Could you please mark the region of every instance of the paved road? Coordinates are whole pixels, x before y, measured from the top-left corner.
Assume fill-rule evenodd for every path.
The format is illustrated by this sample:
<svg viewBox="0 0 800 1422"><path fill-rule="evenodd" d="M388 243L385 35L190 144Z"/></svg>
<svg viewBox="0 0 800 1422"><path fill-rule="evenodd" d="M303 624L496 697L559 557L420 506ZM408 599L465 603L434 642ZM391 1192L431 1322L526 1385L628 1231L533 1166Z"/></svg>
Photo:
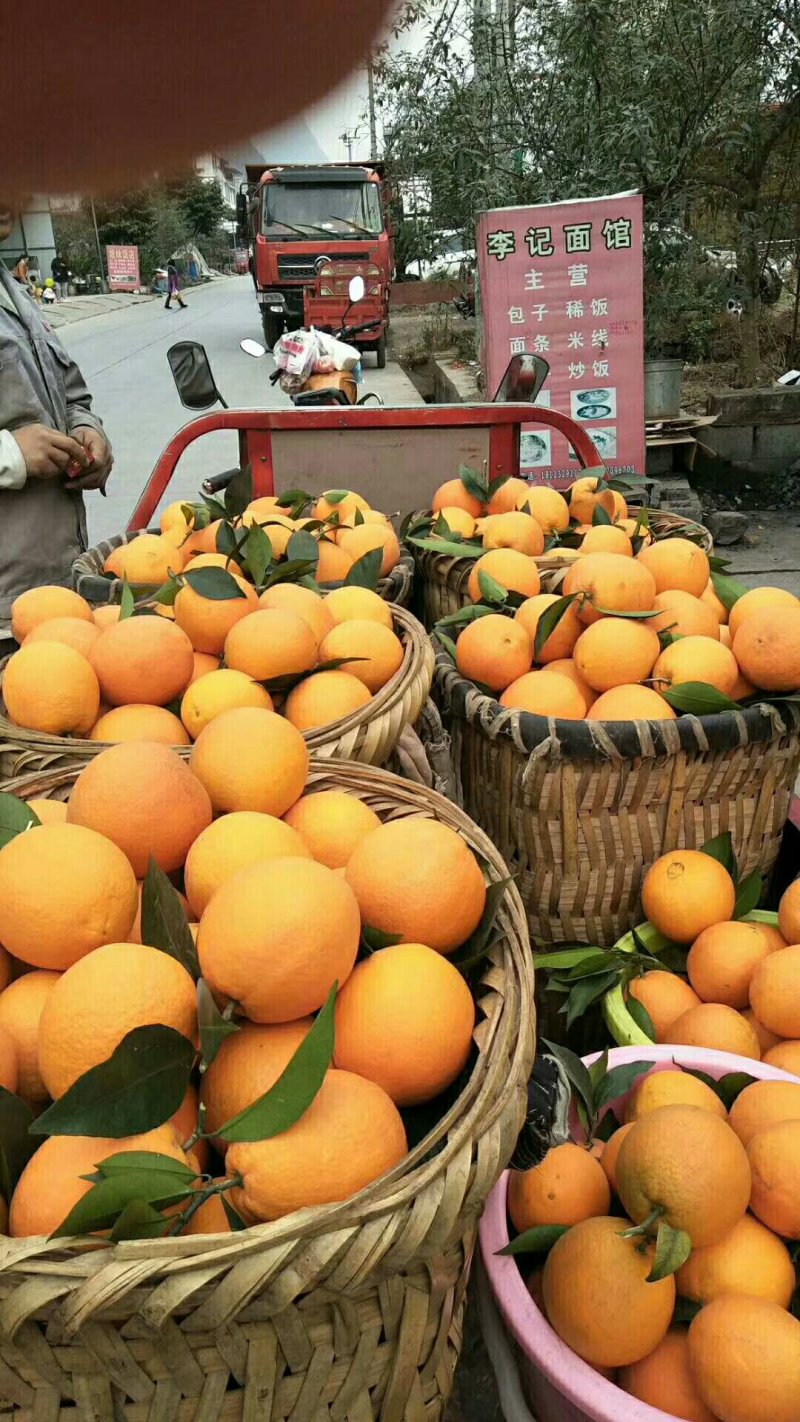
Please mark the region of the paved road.
<svg viewBox="0 0 800 1422"><path fill-rule="evenodd" d="M124 528L138 496L165 444L190 416L179 401L166 360L166 350L175 340L189 337L205 344L220 390L231 406L250 408L286 405L288 398L268 381L273 360L248 358L238 347L244 337L263 339L250 279L234 276L187 292L188 310L165 310L161 300L128 307L62 327L58 334L82 368L115 449L115 465L106 500L95 494L87 495L89 534L92 543ZM238 449L236 434L218 433L198 441L185 454L164 500L194 497L203 477L236 464ZM365 367L366 387L379 391L387 404L411 404L420 401L415 388L392 361L379 373L370 357Z"/></svg>

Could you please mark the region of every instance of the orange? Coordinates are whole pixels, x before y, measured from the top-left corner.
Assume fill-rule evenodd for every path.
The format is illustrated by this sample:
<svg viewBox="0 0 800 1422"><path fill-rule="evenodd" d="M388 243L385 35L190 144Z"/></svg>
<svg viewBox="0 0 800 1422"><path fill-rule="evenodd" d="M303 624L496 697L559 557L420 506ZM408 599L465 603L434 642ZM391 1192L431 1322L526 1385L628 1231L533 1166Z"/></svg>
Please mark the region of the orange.
<svg viewBox="0 0 800 1422"><path fill-rule="evenodd" d="M756 1060L761 1057L758 1038L753 1028L741 1013L723 1004L703 1003L698 1007L691 1008L677 1019L669 1030L670 1043L692 1046L697 1046L731 1053Z"/></svg>
<svg viewBox="0 0 800 1422"><path fill-rule="evenodd" d="M616 1194L616 1166L619 1153L622 1143L632 1128L634 1123L630 1122L622 1125L614 1132L604 1146L600 1159L600 1163L605 1173L612 1191Z"/></svg>
<svg viewBox="0 0 800 1422"><path fill-rule="evenodd" d="M100 630L93 620L89 622L75 617L56 617L37 624L26 639L28 645L40 641L58 642L71 647L86 657L100 634Z"/></svg>
<svg viewBox="0 0 800 1422"><path fill-rule="evenodd" d="M244 1022L240 1030L224 1039L214 1060L202 1078L201 1098L206 1107L206 1130L213 1134L223 1125L244 1110L274 1085L312 1026L312 1019L308 1017L296 1021L269 1025Z"/></svg>
<svg viewBox="0 0 800 1422"><path fill-rule="evenodd" d="M476 519L484 512L484 505L475 497L468 492L460 478L454 478L443 483L434 493L431 506L434 513L447 507L455 507L463 509Z"/></svg>
<svg viewBox="0 0 800 1422"><path fill-rule="evenodd" d="M92 728L89 739L100 742L115 743L126 741L148 741L170 746L190 744L190 738L180 719L162 706L132 704L115 708L100 716Z"/></svg>
<svg viewBox="0 0 800 1422"><path fill-rule="evenodd" d="M515 1229L520 1233L535 1226L548 1225L572 1225L594 1216L606 1215L610 1209L611 1195L609 1182L600 1162L585 1149L569 1142L551 1148L541 1163L528 1170L512 1170L509 1175L507 1201L508 1212Z"/></svg>
<svg viewBox="0 0 800 1422"><path fill-rule="evenodd" d="M213 990L237 1001L245 1015L258 1022L288 1022L321 1008L335 980L341 987L354 965L360 938L359 908L350 886L331 870L306 857L266 858L236 872L220 886L202 916L197 943L203 973Z"/></svg>
<svg viewBox="0 0 800 1422"><path fill-rule="evenodd" d="M688 1260L677 1272L676 1281L680 1296L707 1303L717 1297L732 1294L769 1299L787 1309L795 1287L795 1274L789 1251L781 1240L751 1215L745 1214L725 1237L716 1244L693 1250Z"/></svg>
<svg viewBox="0 0 800 1422"><path fill-rule="evenodd" d="M514 511L521 499L528 496L531 487L526 480L515 476L508 478L492 493L487 506L489 515L499 515L509 512Z"/></svg>
<svg viewBox="0 0 800 1422"><path fill-rule="evenodd" d="M451 505L444 507L438 511L438 516L434 522L438 523L440 519L446 523L450 534L457 533L468 539L472 537L475 531L475 520L471 514L460 507ZM443 531L435 536L447 537L447 533Z"/></svg>
<svg viewBox="0 0 800 1422"><path fill-rule="evenodd" d="M754 1135L747 1148L752 1174L751 1210L762 1223L779 1235L792 1240L800 1239L800 1118L776 1122Z"/></svg>
<svg viewBox="0 0 800 1422"><path fill-rule="evenodd" d="M627 517L615 517L614 522L625 531L633 543L634 538L642 540L641 546L647 545L653 542L653 538L648 528L639 522L639 515Z"/></svg>
<svg viewBox="0 0 800 1422"><path fill-rule="evenodd" d="M265 513L254 513L252 507L243 514L243 525L250 526L257 522L263 529L269 540L273 560L285 556L290 537L297 531L297 524L285 514L275 509Z"/></svg>
<svg viewBox="0 0 800 1422"><path fill-rule="evenodd" d="M668 1042L668 1032L674 1022L689 1008L699 1005L700 1000L693 988L682 978L673 973L656 969L632 979L628 987L628 995L637 999L647 1011L654 1028L656 1043Z"/></svg>
<svg viewBox="0 0 800 1422"><path fill-rule="evenodd" d="M243 571L241 567L236 561L221 553L198 553L190 558L183 571L195 570L206 567L220 567L238 577L243 577Z"/></svg>
<svg viewBox="0 0 800 1422"><path fill-rule="evenodd" d="M61 642L30 641L11 657L4 668L2 694L8 716L16 724L31 730L53 735L74 734L85 737L97 718L100 701L98 680L87 658L74 648Z"/></svg>
<svg viewBox="0 0 800 1422"><path fill-rule="evenodd" d="M65 823L67 816L67 807L65 802L57 800L33 798L26 802L37 816L42 824L51 823Z"/></svg>
<svg viewBox="0 0 800 1422"><path fill-rule="evenodd" d="M391 607L375 592L369 589L352 586L344 586L327 593L322 605L329 615L331 625L356 619L377 621L392 630L393 624Z"/></svg>
<svg viewBox="0 0 800 1422"><path fill-rule="evenodd" d="M732 878L718 861L699 851L680 849L664 853L646 872L642 887L642 904L647 918L662 935L674 942L688 944L693 942L705 928L732 919L736 893Z"/></svg>
<svg viewBox="0 0 800 1422"><path fill-rule="evenodd" d="M121 607L118 605L107 604L93 609L93 621L98 628L103 629L118 622L120 618L121 611Z"/></svg>
<svg viewBox="0 0 800 1422"><path fill-rule="evenodd" d="M348 490L327 490L319 496L313 508L313 518L323 520L330 518L333 514L337 515L339 523L343 522L354 514L357 509L363 511L369 508L368 502L360 495Z"/></svg>
<svg viewBox="0 0 800 1422"><path fill-rule="evenodd" d="M782 896L778 908L778 928L786 943L794 945L800 942L800 878L794 881L785 891Z"/></svg>
<svg viewBox="0 0 800 1422"><path fill-rule="evenodd" d="M566 531L569 525L569 507L565 498L556 490L545 487L527 486L524 492L519 492L515 507L530 514L539 524L546 536Z"/></svg>
<svg viewBox="0 0 800 1422"><path fill-rule="evenodd" d="M244 672L225 668L212 671L190 683L181 701L181 719L189 738L195 740L203 729L217 716L237 707L258 707L268 711L273 709L272 697L265 689Z"/></svg>
<svg viewBox="0 0 800 1422"><path fill-rule="evenodd" d="M347 1200L396 1165L408 1153L405 1129L397 1109L379 1085L349 1072L331 1068L311 1106L291 1128L273 1138L257 1142L230 1145L225 1162L230 1174L241 1173L243 1186L230 1192L231 1205L247 1220L257 1222L279 1218L303 1207Z"/></svg>
<svg viewBox="0 0 800 1422"><path fill-rule="evenodd" d="M603 613L614 615L619 613L648 611L652 609L656 591L655 581L650 571L636 560L617 553L594 553L578 559L567 571L562 587L563 594L581 593L585 596L579 600L579 615L582 622L590 623L598 620Z"/></svg>
<svg viewBox="0 0 800 1422"><path fill-rule="evenodd" d="M610 617L594 623L585 629L575 644L573 656L578 672L595 691L604 692L621 685L641 683L649 676L660 653L660 644L657 635L645 623Z"/></svg>
<svg viewBox="0 0 800 1422"><path fill-rule="evenodd" d="M735 656L729 649L713 638L693 635L680 638L665 649L658 658L652 672L654 684L658 690L668 689L689 682L697 682L710 685L726 696L730 696L737 682L738 668Z"/></svg>
<svg viewBox="0 0 800 1422"><path fill-rule="evenodd" d="M770 1065L796 1076L800 1077L800 1040L787 1040L775 1044L767 1050L763 1050L762 1060Z"/></svg>
<svg viewBox="0 0 800 1422"><path fill-rule="evenodd" d="M90 827L52 822L18 835L0 850L0 940L11 955L37 967L63 969L105 942L124 939L134 921L137 905L136 881L130 865L120 849Z"/></svg>
<svg viewBox="0 0 800 1422"><path fill-rule="evenodd" d="M761 1052L762 1060L766 1060L768 1051L782 1040L779 1035L773 1033L762 1024L750 1007L743 1009L741 1015L747 1020L755 1032Z"/></svg>
<svg viewBox="0 0 800 1422"><path fill-rule="evenodd" d="M357 897L363 924L379 932L400 935L402 942L422 942L442 953L450 953L467 939L479 923L485 906L486 888L477 859L462 838L446 824L415 815L385 823L364 838L355 849L347 865L345 878Z"/></svg>
<svg viewBox="0 0 800 1422"><path fill-rule="evenodd" d="M712 610L719 624L727 626L729 618L729 611L717 595L713 585L713 581L710 579L700 596L702 602Z"/></svg>
<svg viewBox="0 0 800 1422"><path fill-rule="evenodd" d="M222 653L229 631L257 607L258 598L254 588L240 576L233 578L242 595L223 599L208 598L187 584L180 589L174 602L175 622L186 634L194 650L217 655Z"/></svg>
<svg viewBox="0 0 800 1422"><path fill-rule="evenodd" d="M490 691L502 691L530 670L532 651L529 633L521 621L492 613L466 624L459 635L456 645L456 665L462 676L488 687Z"/></svg>
<svg viewBox="0 0 800 1422"><path fill-rule="evenodd" d="M223 1203L223 1197L218 1194L211 1196L194 1212L186 1225L181 1231L182 1236L230 1233L232 1228Z"/></svg>
<svg viewBox="0 0 800 1422"><path fill-rule="evenodd" d="M535 660L539 663L546 663L570 657L576 642L582 630L575 603L569 605L554 630L550 633ZM548 593L541 593L524 601L516 611L514 620L524 627L529 636L532 656L534 652L535 638L540 619L545 610L558 601L557 595Z"/></svg>
<svg viewBox="0 0 800 1422"><path fill-rule="evenodd" d="M372 620L359 618L336 624L324 639L319 649L319 662L344 658L351 659L341 669L362 682L373 694L381 689L401 668L404 657L403 644L393 631Z"/></svg>
<svg viewBox="0 0 800 1422"><path fill-rule="evenodd" d="M539 524L529 514L519 511L515 511L494 515L486 519L482 537L483 548L487 550L500 549L514 549L522 554L534 557L542 553L544 546L544 534Z"/></svg>
<svg viewBox="0 0 800 1422"><path fill-rule="evenodd" d="M762 586L750 589L735 602L729 613L728 624L733 638L744 621L754 614L765 609L772 614L772 621L779 622L784 611L797 609L799 605L798 599L794 594L777 587Z"/></svg>
<svg viewBox="0 0 800 1422"><path fill-rule="evenodd" d="M627 1214L638 1223L649 1218L654 1208L660 1208L665 1221L675 1229L686 1231L697 1248L722 1240L744 1214L750 1198L750 1169L745 1149L729 1124L711 1111L695 1105L665 1105L642 1116L622 1144L617 1163L617 1191Z"/></svg>
<svg viewBox="0 0 800 1422"><path fill-rule="evenodd" d="M222 524L222 519L217 519L207 524L204 528L193 530L181 545L182 551L187 559L196 553L213 553L217 551L216 542L217 534Z"/></svg>
<svg viewBox="0 0 800 1422"><path fill-rule="evenodd" d="M644 1358L622 1369L617 1380L619 1388L636 1399L673 1417L684 1419L688 1422L719 1422L701 1399L690 1370L687 1333L684 1329L672 1328L653 1351Z"/></svg>
<svg viewBox="0 0 800 1422"><path fill-rule="evenodd" d="M631 540L625 530L617 525L601 525L592 526L584 536L581 545L581 553L586 554L604 552L609 552L632 558L633 552Z"/></svg>
<svg viewBox="0 0 800 1422"><path fill-rule="evenodd" d="M754 971L750 985L750 1004L760 1021L771 1031L784 1038L800 1038L800 946L792 946L772 953L761 962Z"/></svg>
<svg viewBox="0 0 800 1422"><path fill-rule="evenodd" d="M707 587L710 575L710 568L707 554L698 545L685 538L676 537L663 539L641 549L637 556L638 561L648 568L655 578L658 592L681 590L699 598Z"/></svg>
<svg viewBox="0 0 800 1422"><path fill-rule="evenodd" d="M357 965L338 994L335 1018L335 1065L378 1083L397 1106L412 1106L431 1100L453 1082L466 1065L470 1053L475 1017L473 997L461 973L446 958L423 944L401 944L374 953Z"/></svg>
<svg viewBox="0 0 800 1422"><path fill-rule="evenodd" d="M312 670L317 660L317 643L314 633L306 620L295 612L265 608L238 622L230 631L225 641L225 659L227 667L243 673L258 682Z"/></svg>
<svg viewBox="0 0 800 1422"><path fill-rule="evenodd" d="M45 585L29 589L15 598L11 608L11 629L13 637L20 643L42 622L56 618L77 618L88 622L93 621L92 610L88 602L76 593L64 587L52 585Z"/></svg>
<svg viewBox="0 0 800 1422"><path fill-rule="evenodd" d="M198 1109L199 1097L197 1088L190 1083L180 1107L170 1118L170 1122L174 1128L177 1138L180 1143L187 1141L193 1133L198 1122ZM210 1152L207 1141L200 1141L195 1143L193 1150L197 1151L202 1146L207 1160Z"/></svg>
<svg viewBox="0 0 800 1422"><path fill-rule="evenodd" d="M142 1151L163 1154L180 1161L186 1160L171 1123L144 1134L113 1139L75 1136L52 1136L42 1142L23 1170L11 1201L9 1229L12 1236L23 1237L50 1234L58 1228L81 1198L91 1189L91 1182L86 1177L94 1173L99 1163L122 1152Z"/></svg>
<svg viewBox="0 0 800 1422"><path fill-rule="evenodd" d="M299 833L281 820L271 815L249 811L240 811L221 816L204 829L193 842L186 857L184 879L187 897L195 918L199 920L212 897L219 887L241 869L261 860L276 857L311 857L311 851Z"/></svg>
<svg viewBox="0 0 800 1422"><path fill-rule="evenodd" d="M556 1241L544 1265L543 1290L546 1315L555 1332L579 1356L596 1367L617 1367L632 1363L652 1352L668 1330L675 1300L675 1282L671 1276L653 1283L646 1282L653 1262L653 1246L643 1246L641 1241L622 1237L628 1222L623 1219L600 1216L577 1223Z"/></svg>
<svg viewBox="0 0 800 1422"><path fill-rule="evenodd" d="M252 500L245 510L243 520L249 524L276 516L287 516L288 509L282 508L279 502L280 495L264 495Z"/></svg>
<svg viewBox="0 0 800 1422"><path fill-rule="evenodd" d="M740 672L730 694L732 700L739 701L743 701L755 695L757 690Z"/></svg>
<svg viewBox="0 0 800 1422"><path fill-rule="evenodd" d="M195 651L193 654L193 670L188 684L190 685L202 676L219 669L221 664L219 657L211 654L201 653Z"/></svg>
<svg viewBox="0 0 800 1422"><path fill-rule="evenodd" d="M173 1028L191 1041L195 1039L197 1020L194 982L186 969L171 955L149 946L112 941L88 954L63 973L48 996L40 1019L38 1044L40 1073L50 1095L56 1100L84 1073L109 1057L127 1033L137 1027L157 1023Z"/></svg>
<svg viewBox="0 0 800 1422"><path fill-rule="evenodd" d="M678 1068L652 1072L636 1087L627 1107L626 1120L636 1122L649 1113L666 1106L687 1105L711 1112L715 1116L726 1119L727 1112L720 1098L705 1082Z"/></svg>
<svg viewBox="0 0 800 1422"><path fill-rule="evenodd" d="M91 662L98 679L103 700L112 705L139 703L166 705L183 692L191 677L194 665L192 644L185 632L175 624L160 618L143 616L129 618L105 629L91 651Z"/></svg>
<svg viewBox="0 0 800 1422"><path fill-rule="evenodd" d="M117 578L121 579L123 577L124 565L124 543L113 549L105 560L103 567L103 572L112 574Z"/></svg>
<svg viewBox="0 0 800 1422"><path fill-rule="evenodd" d="M688 1340L690 1370L702 1399L721 1422L794 1422L800 1413L800 1322L774 1302L737 1295L716 1298L700 1311L690 1326Z"/></svg>
<svg viewBox="0 0 800 1422"><path fill-rule="evenodd" d="M106 837L126 854L138 879L144 878L151 856L167 874L181 867L191 844L210 822L213 813L207 791L182 759L168 747L150 742L129 742L112 746L95 757L79 775L68 800L68 819L72 825L81 825Z"/></svg>
<svg viewBox="0 0 800 1422"><path fill-rule="evenodd" d="M552 671L529 671L507 686L500 698L501 705L535 714L571 720L582 720L585 715L585 702L579 689L569 678Z"/></svg>
<svg viewBox="0 0 800 1422"><path fill-rule="evenodd" d="M541 670L559 674L566 677L573 682L580 694L587 712L597 699L596 693L588 685L579 674L572 657L558 658L543 665Z"/></svg>
<svg viewBox="0 0 800 1422"><path fill-rule="evenodd" d="M165 533L174 528L184 535L194 527L195 518L194 513L190 511L188 519L184 509L189 507L188 501L177 500L170 503L163 511L160 517L160 532Z"/></svg>
<svg viewBox="0 0 800 1422"><path fill-rule="evenodd" d="M143 884L141 882L137 885L138 897L137 913L133 925L126 938L126 941L134 943L142 943L142 906ZM187 919L189 916L189 905L185 895L176 890L179 899Z"/></svg>
<svg viewBox="0 0 800 1422"><path fill-rule="evenodd" d="M637 684L627 684L614 688L598 697L587 713L587 719L600 721L661 720L676 719L676 713L661 696L650 688Z"/></svg>
<svg viewBox="0 0 800 1422"><path fill-rule="evenodd" d="M800 1085L788 1081L762 1080L745 1087L731 1107L729 1122L747 1148L755 1135L775 1124L788 1120L800 1120Z"/></svg>
<svg viewBox="0 0 800 1422"><path fill-rule="evenodd" d="M371 702L372 694L362 681L346 670L334 670L309 675L290 691L283 709L286 719L300 731L311 731L349 716Z"/></svg>
<svg viewBox="0 0 800 1422"><path fill-rule="evenodd" d="M167 581L171 574L181 573L186 560L186 550L177 546L173 540L162 535L143 533L122 546L120 561L122 570L129 583L135 586L159 586Z"/></svg>
<svg viewBox="0 0 800 1422"><path fill-rule="evenodd" d="M680 590L672 590L658 593L653 605L659 609L659 616L649 621L647 625L657 633L669 631L674 637L700 636L720 640L720 625L714 610L702 599Z"/></svg>
<svg viewBox="0 0 800 1422"><path fill-rule="evenodd" d="M724 922L709 927L698 936L688 954L687 971L690 982L702 1001L720 1003L736 1008L748 1007L751 980L759 964L775 949L762 932L759 923Z"/></svg>
<svg viewBox="0 0 800 1422"><path fill-rule="evenodd" d="M569 490L569 507L571 519L580 524L591 524L595 508L600 507L612 517L615 512L615 500L613 491L606 488L603 480L595 476L585 476L576 480Z"/></svg>
<svg viewBox="0 0 800 1422"><path fill-rule="evenodd" d="M771 692L789 692L800 688L800 603L796 602L794 606L764 606L752 612L733 633L733 652L742 674L754 686Z"/></svg>
<svg viewBox="0 0 800 1422"><path fill-rule="evenodd" d="M316 581L320 586L343 581L352 566L352 558L346 551L328 538L323 537L318 540L318 560L316 572Z"/></svg>
<svg viewBox="0 0 800 1422"><path fill-rule="evenodd" d="M38 1038L40 1017L48 997L60 977L60 973L47 971L32 971L17 979L6 987L0 996L0 1029L14 1044L17 1069L17 1093L32 1106L46 1100L48 1094L40 1073L38 1057Z"/></svg>
<svg viewBox="0 0 800 1422"><path fill-rule="evenodd" d="M396 533L390 525L372 524L365 524L346 529L339 535L338 546L348 554L355 563L373 549L382 549L382 559L379 572L379 577L386 577L396 566L400 559L400 548Z"/></svg>
<svg viewBox="0 0 800 1422"><path fill-rule="evenodd" d="M319 645L333 624L334 618L326 600L311 589L287 582L277 584L263 592L258 599L260 607L270 610L286 610L295 613L308 623Z"/></svg>
<svg viewBox="0 0 800 1422"><path fill-rule="evenodd" d="M12 1093L16 1093L17 1089L19 1069L15 1037L6 1029L0 1026L0 1087Z"/></svg>
<svg viewBox="0 0 800 1422"><path fill-rule="evenodd" d="M299 833L314 859L332 869L345 867L357 845L372 831L380 827L381 821L369 806L355 795L336 790L330 790L302 796L285 815L285 822Z"/></svg>
<svg viewBox="0 0 800 1422"><path fill-rule="evenodd" d="M525 598L535 596L540 591L540 576L534 559L511 548L496 548L482 554L474 563L467 584L468 595L474 603L483 602L479 579L480 572L487 574L508 592L518 593Z"/></svg>
<svg viewBox="0 0 800 1422"><path fill-rule="evenodd" d="M255 810L281 817L299 797L305 786L309 756L303 737L297 729L275 713L258 708L242 707L220 714L200 733L193 747L190 760L191 769L208 791L215 813L242 810Z"/></svg>

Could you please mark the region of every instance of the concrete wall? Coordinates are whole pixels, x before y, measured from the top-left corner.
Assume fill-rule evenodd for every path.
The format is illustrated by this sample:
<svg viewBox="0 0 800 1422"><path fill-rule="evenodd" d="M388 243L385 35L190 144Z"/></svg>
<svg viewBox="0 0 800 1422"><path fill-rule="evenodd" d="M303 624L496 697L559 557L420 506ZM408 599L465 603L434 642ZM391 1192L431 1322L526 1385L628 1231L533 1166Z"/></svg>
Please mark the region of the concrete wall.
<svg viewBox="0 0 800 1422"><path fill-rule="evenodd" d="M758 390L729 391L712 394L708 401L708 413L718 415L716 423L700 432L701 442L732 463L752 466L754 471L769 474L781 474L800 460L800 388L776 386Z"/></svg>
<svg viewBox="0 0 800 1422"><path fill-rule="evenodd" d="M51 263L55 253L55 247L52 220L47 196L35 195L29 199L28 205L5 242L0 243L0 258L8 268L13 267L21 253L27 250L30 255L38 258L39 268L43 277L50 276Z"/></svg>

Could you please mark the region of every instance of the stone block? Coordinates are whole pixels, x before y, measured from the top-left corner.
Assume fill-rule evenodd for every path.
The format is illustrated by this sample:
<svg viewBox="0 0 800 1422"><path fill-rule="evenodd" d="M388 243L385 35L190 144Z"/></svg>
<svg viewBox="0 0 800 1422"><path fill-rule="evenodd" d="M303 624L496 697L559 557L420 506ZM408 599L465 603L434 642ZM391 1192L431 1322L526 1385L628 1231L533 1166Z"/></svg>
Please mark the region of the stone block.
<svg viewBox="0 0 800 1422"><path fill-rule="evenodd" d="M747 532L750 520L744 513L733 511L719 511L706 515L705 523L711 533L715 543L721 545L731 545L739 543Z"/></svg>
<svg viewBox="0 0 800 1422"><path fill-rule="evenodd" d="M718 416L715 428L734 426L766 424L770 425L800 423L800 387L771 386L763 389L750 389L738 391L721 391L711 393L708 398L707 412Z"/></svg>

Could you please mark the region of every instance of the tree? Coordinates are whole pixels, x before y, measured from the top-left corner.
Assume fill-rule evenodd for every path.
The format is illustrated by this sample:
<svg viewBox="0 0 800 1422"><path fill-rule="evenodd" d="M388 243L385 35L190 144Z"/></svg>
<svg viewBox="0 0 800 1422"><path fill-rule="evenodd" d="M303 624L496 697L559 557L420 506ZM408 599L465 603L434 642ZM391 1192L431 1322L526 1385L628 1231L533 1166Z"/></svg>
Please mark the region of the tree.
<svg viewBox="0 0 800 1422"><path fill-rule="evenodd" d="M172 188L172 193L182 212L190 234L193 239L200 237L216 237L223 222L230 219L231 214L219 186L215 181L203 178L195 171Z"/></svg>

